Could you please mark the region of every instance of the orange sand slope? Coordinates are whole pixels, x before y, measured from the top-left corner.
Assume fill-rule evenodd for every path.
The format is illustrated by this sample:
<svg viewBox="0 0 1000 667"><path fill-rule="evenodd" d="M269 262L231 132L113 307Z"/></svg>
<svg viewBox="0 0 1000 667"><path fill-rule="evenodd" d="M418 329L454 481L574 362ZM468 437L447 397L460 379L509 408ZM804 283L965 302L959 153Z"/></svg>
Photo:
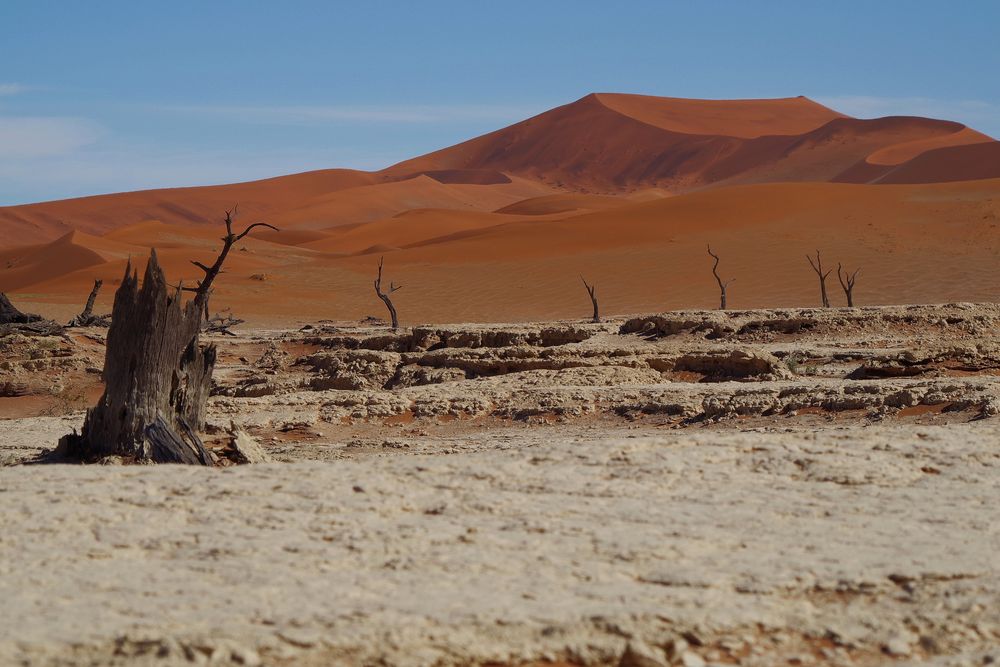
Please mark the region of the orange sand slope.
<svg viewBox="0 0 1000 667"><path fill-rule="evenodd" d="M146 220L158 220L169 223L217 223L220 213L238 203L244 216L262 216L291 207L306 199L338 190L375 182L375 177L367 173L348 170L324 170L251 182L228 185L139 191L0 208L0 222L4 231L0 238L0 247L50 240L75 229L98 235Z"/></svg>
<svg viewBox="0 0 1000 667"><path fill-rule="evenodd" d="M804 97L760 100L701 100L617 94L596 94L596 99L605 106L627 117L667 130L684 134L733 136L748 139L771 135L798 135L818 128L832 120L846 116Z"/></svg>
<svg viewBox="0 0 1000 667"><path fill-rule="evenodd" d="M993 140L958 123L920 118L894 117L872 120L852 119L804 98L725 101L681 100L630 95L593 94L525 121L469 141L392 166L382 176L398 177L442 169L467 169L494 170L537 180L559 188L613 195L653 186L676 192L718 184L788 181L833 181L868 182L885 173L880 167L871 178L857 166L868 163L882 165L919 157L924 150ZM990 177L989 167L983 175L974 177Z"/></svg>
<svg viewBox="0 0 1000 667"><path fill-rule="evenodd" d="M720 270L737 278L729 295L732 307L811 304L816 300L814 279L803 255L819 246L829 261L864 266L856 293L860 303L992 299L996 292L994 239L1000 202L1000 142L954 122L912 117L855 120L802 97L771 100L711 101L596 93L498 131L376 172L326 170L239 184L135 192L0 208L0 288L43 312L72 315L97 277L114 286L130 258L140 265L155 246L171 280L193 282L201 273L189 261L211 259L220 246L221 212L239 202L239 225L265 219L282 231L258 230L233 253L213 306L231 306L256 321L358 317L382 312L370 286L377 255L386 255L387 277L406 286L396 295L404 322L576 317L586 300L578 275L597 282L605 313L713 305L713 282L706 270L705 244L710 241L723 257ZM100 299L109 305L111 288ZM831 293L840 288L831 275Z"/></svg>
<svg viewBox="0 0 1000 667"><path fill-rule="evenodd" d="M585 316L588 298L578 280L581 274L597 284L603 312L621 314L682 307L713 307L717 295L705 246L710 242L722 258L720 270L725 278L736 278L728 293L731 308L817 304L818 286L804 255L819 248L829 269L842 261L848 269L862 268L855 293L859 304L992 300L998 291L996 257L1000 247L1000 179L929 185L884 186L816 183L759 184L703 191L582 214L531 216L480 213L470 216L451 211L416 211L346 229L323 240L295 247L249 238L234 256L212 306L227 307L257 323L359 318L383 313L371 285L379 255L385 255L386 277L405 287L394 296L404 323L540 319ZM37 311L73 314L96 276L113 282L124 272L124 258L76 269L22 291ZM194 280L199 273L187 260L209 258L213 249L193 234L190 248L171 247L160 253L171 279ZM835 304L844 302L834 275L827 281Z"/></svg>

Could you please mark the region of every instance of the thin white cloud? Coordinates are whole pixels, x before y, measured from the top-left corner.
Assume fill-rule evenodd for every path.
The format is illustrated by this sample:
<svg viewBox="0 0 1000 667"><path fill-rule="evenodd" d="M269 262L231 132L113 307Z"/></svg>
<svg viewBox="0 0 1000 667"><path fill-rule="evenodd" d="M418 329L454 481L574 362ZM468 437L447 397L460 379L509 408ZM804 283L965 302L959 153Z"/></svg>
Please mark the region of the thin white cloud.
<svg viewBox="0 0 1000 667"><path fill-rule="evenodd" d="M406 105L398 106L317 106L313 105L267 106L239 105L169 105L154 107L154 111L217 116L250 123L273 124L369 123L376 124L425 124L459 122L504 122L518 120L537 113L538 109L509 106L471 105L439 106Z"/></svg>
<svg viewBox="0 0 1000 667"><path fill-rule="evenodd" d="M888 97L857 95L841 95L837 96L816 96L817 101L838 111L860 118L871 118L895 115L920 116L961 122L973 128L996 136L1000 131L1000 105L980 100L950 100L922 97Z"/></svg>
<svg viewBox="0 0 1000 667"><path fill-rule="evenodd" d="M11 96L19 94L27 90L27 87L17 83L0 83L0 96Z"/></svg>
<svg viewBox="0 0 1000 667"><path fill-rule="evenodd" d="M69 154L79 149L97 142L101 133L100 128L93 122L78 118L58 117L24 117L0 116L0 158L31 158Z"/></svg>
<svg viewBox="0 0 1000 667"><path fill-rule="evenodd" d="M171 151L145 146L115 144L107 147L102 142L66 154L28 158L0 158L0 182L4 182L4 190L0 194L0 206L70 197L155 188L194 186L239 182L325 168L342 167L361 169L378 169L410 156L351 150L271 150L267 151L191 150Z"/></svg>

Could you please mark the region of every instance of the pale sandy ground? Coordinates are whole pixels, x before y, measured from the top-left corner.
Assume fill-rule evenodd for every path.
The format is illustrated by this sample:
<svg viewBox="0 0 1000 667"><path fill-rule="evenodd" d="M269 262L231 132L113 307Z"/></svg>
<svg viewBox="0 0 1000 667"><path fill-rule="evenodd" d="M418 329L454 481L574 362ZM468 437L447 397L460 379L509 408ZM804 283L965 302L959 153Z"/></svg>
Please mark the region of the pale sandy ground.
<svg viewBox="0 0 1000 667"><path fill-rule="evenodd" d="M599 325L572 323L447 327L389 333L379 328L247 332L221 339L216 394L210 401L211 438L233 418L283 463L207 469L169 466L25 465L83 420L76 406L92 402L103 332L87 329L61 337L2 339L0 382L12 395L0 405L12 419L0 420L0 548L0 665L213 664L517 665L556 661L577 665L984 665L1000 660L1000 460L998 306L960 304L876 309L673 313Z"/></svg>
<svg viewBox="0 0 1000 667"><path fill-rule="evenodd" d="M1000 639L1000 469L1000 426L992 420L965 425L832 428L817 432L614 432L600 438L567 425L531 430L511 448L462 454L376 457L330 463L275 464L212 470L181 467L39 466L0 469L0 664L168 664L213 661L275 664L481 664L563 659L585 664L615 664L628 642L642 641L665 664L670 641L689 632L688 665L704 661L767 665L789 660L867 664L931 654L963 654L938 664L979 664ZM65 419L39 418L28 433L16 422L0 422L5 448L27 438L53 438L66 430Z"/></svg>

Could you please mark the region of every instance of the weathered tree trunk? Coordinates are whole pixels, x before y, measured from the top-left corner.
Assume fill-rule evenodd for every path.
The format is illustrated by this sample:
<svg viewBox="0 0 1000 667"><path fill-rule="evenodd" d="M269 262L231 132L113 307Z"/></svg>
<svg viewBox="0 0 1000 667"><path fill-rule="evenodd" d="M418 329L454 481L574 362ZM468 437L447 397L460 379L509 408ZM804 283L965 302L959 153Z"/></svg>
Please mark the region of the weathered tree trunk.
<svg viewBox="0 0 1000 667"><path fill-rule="evenodd" d="M720 310L727 310L727 293L728 285L735 280L735 278L724 282L719 275L717 270L720 260L719 256L714 253L708 244L708 253L714 260L712 271L720 290Z"/></svg>
<svg viewBox="0 0 1000 667"><path fill-rule="evenodd" d="M36 335L41 336L62 334L63 327L55 322L44 318L39 315L22 312L12 304L5 294L0 293L0 338L14 332L26 335Z"/></svg>
<svg viewBox="0 0 1000 667"><path fill-rule="evenodd" d="M594 323L600 323L599 307L596 295L596 285L590 285L581 275L581 279L588 293L592 303L593 309L593 313L591 321Z"/></svg>
<svg viewBox="0 0 1000 667"><path fill-rule="evenodd" d="M137 459L170 462L191 462L183 453L164 454L163 441L182 441L179 435L202 430L205 424L205 411L216 354L214 346L200 347L199 338L204 305L199 297L183 303L181 287L169 287L153 249L141 285L130 263L115 297L113 318L108 334L103 378L106 388L97 405L88 411L81 435L67 436L64 443L67 453L88 460L114 455ZM163 429L173 430L174 438L162 438ZM147 428L161 435L147 438Z"/></svg>
<svg viewBox="0 0 1000 667"><path fill-rule="evenodd" d="M853 292L856 280L856 277L860 270L860 268L849 274L846 270L842 270L842 265L838 263L837 271L838 273L838 279L845 293L848 308L849 307L854 307Z"/></svg>
<svg viewBox="0 0 1000 667"><path fill-rule="evenodd" d="M199 342L203 314L207 318L208 301L213 284L233 246L257 227L277 228L262 222L253 223L238 235L232 228L235 208L225 215L226 232L219 255L211 266L195 261L191 262L206 273L196 287L169 286L152 249L141 286L130 262L115 297L111 325L107 338L104 372L105 390L97 405L87 412L82 433L65 436L60 442L60 452L89 461L111 455L158 462L211 464L210 458L196 433L205 427L205 412L216 355L215 346L202 347ZM194 297L185 304L182 297L185 291L194 292Z"/></svg>
<svg viewBox="0 0 1000 667"><path fill-rule="evenodd" d="M0 324L25 324L40 321L44 318L36 314L24 313L14 306L5 294L0 291Z"/></svg>
<svg viewBox="0 0 1000 667"><path fill-rule="evenodd" d="M103 284L102 280L97 279L89 295L84 308L82 312L72 319L67 326L72 327L99 326L109 326L109 316L93 316L93 309L97 296Z"/></svg>
<svg viewBox="0 0 1000 667"><path fill-rule="evenodd" d="M807 259L819 279L821 290L821 297L822 305L825 309L831 307L827 292L826 283L826 279L832 270L823 271L821 257L818 249L816 252L816 263L812 259L807 253Z"/></svg>
<svg viewBox="0 0 1000 667"><path fill-rule="evenodd" d="M146 456L153 461L163 463L174 463L194 465L212 465L211 458L200 439L191 429L184 429L184 435L180 434L168 424L160 415L155 420L144 429L144 439L146 446Z"/></svg>
<svg viewBox="0 0 1000 667"><path fill-rule="evenodd" d="M393 330L398 329L398 319L396 310L391 300L390 295L403 287L390 282L390 287L388 292L384 292L382 288L382 275L384 256L379 260L377 279L373 282L377 296L384 302L390 314L391 322L391 327Z"/></svg>
<svg viewBox="0 0 1000 667"><path fill-rule="evenodd" d="M395 330L398 329L398 316L394 306L387 294L379 294L380 297L386 306L390 314L391 328Z"/></svg>
<svg viewBox="0 0 1000 667"><path fill-rule="evenodd" d="M97 279L89 295L83 311L80 315L81 319L85 320L89 320L93 312L93 307L100 289L103 284L103 280Z"/></svg>

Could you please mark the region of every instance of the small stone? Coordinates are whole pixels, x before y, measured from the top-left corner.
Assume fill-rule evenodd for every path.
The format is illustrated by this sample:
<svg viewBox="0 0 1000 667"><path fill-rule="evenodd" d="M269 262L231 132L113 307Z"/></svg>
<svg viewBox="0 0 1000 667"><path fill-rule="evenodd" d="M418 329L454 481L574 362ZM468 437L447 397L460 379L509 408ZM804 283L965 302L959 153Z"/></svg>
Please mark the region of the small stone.
<svg viewBox="0 0 1000 667"><path fill-rule="evenodd" d="M911 643L907 638L900 636L894 636L885 645L885 652L893 656L908 656L912 652Z"/></svg>
<svg viewBox="0 0 1000 667"><path fill-rule="evenodd" d="M681 638L677 638L668 643L666 651L668 656L672 661L676 661L680 659L682 654L688 649L689 645L685 639Z"/></svg>
<svg viewBox="0 0 1000 667"><path fill-rule="evenodd" d="M261 664L261 658L255 650L243 647L236 647L232 649L231 653L233 661L247 667L259 667Z"/></svg>
<svg viewBox="0 0 1000 667"><path fill-rule="evenodd" d="M649 646L641 641L635 640L631 640L626 646L625 650L620 659L619 663L619 667L667 667L667 663L662 652Z"/></svg>
<svg viewBox="0 0 1000 667"><path fill-rule="evenodd" d="M237 460L241 463L266 463L272 461L271 457L267 454L257 441L248 434L237 427L234 421L231 425L232 443L235 451Z"/></svg>
<svg viewBox="0 0 1000 667"><path fill-rule="evenodd" d="M724 638L718 643L722 648L731 653L734 653L740 650L744 647L745 643L750 643L736 638Z"/></svg>
<svg viewBox="0 0 1000 667"><path fill-rule="evenodd" d="M217 664L229 661L231 654L228 648L223 646L217 646L212 652L209 659L210 663Z"/></svg>
<svg viewBox="0 0 1000 667"><path fill-rule="evenodd" d="M681 654L680 661L683 667L705 667L705 661L700 655L691 651L686 651Z"/></svg>

